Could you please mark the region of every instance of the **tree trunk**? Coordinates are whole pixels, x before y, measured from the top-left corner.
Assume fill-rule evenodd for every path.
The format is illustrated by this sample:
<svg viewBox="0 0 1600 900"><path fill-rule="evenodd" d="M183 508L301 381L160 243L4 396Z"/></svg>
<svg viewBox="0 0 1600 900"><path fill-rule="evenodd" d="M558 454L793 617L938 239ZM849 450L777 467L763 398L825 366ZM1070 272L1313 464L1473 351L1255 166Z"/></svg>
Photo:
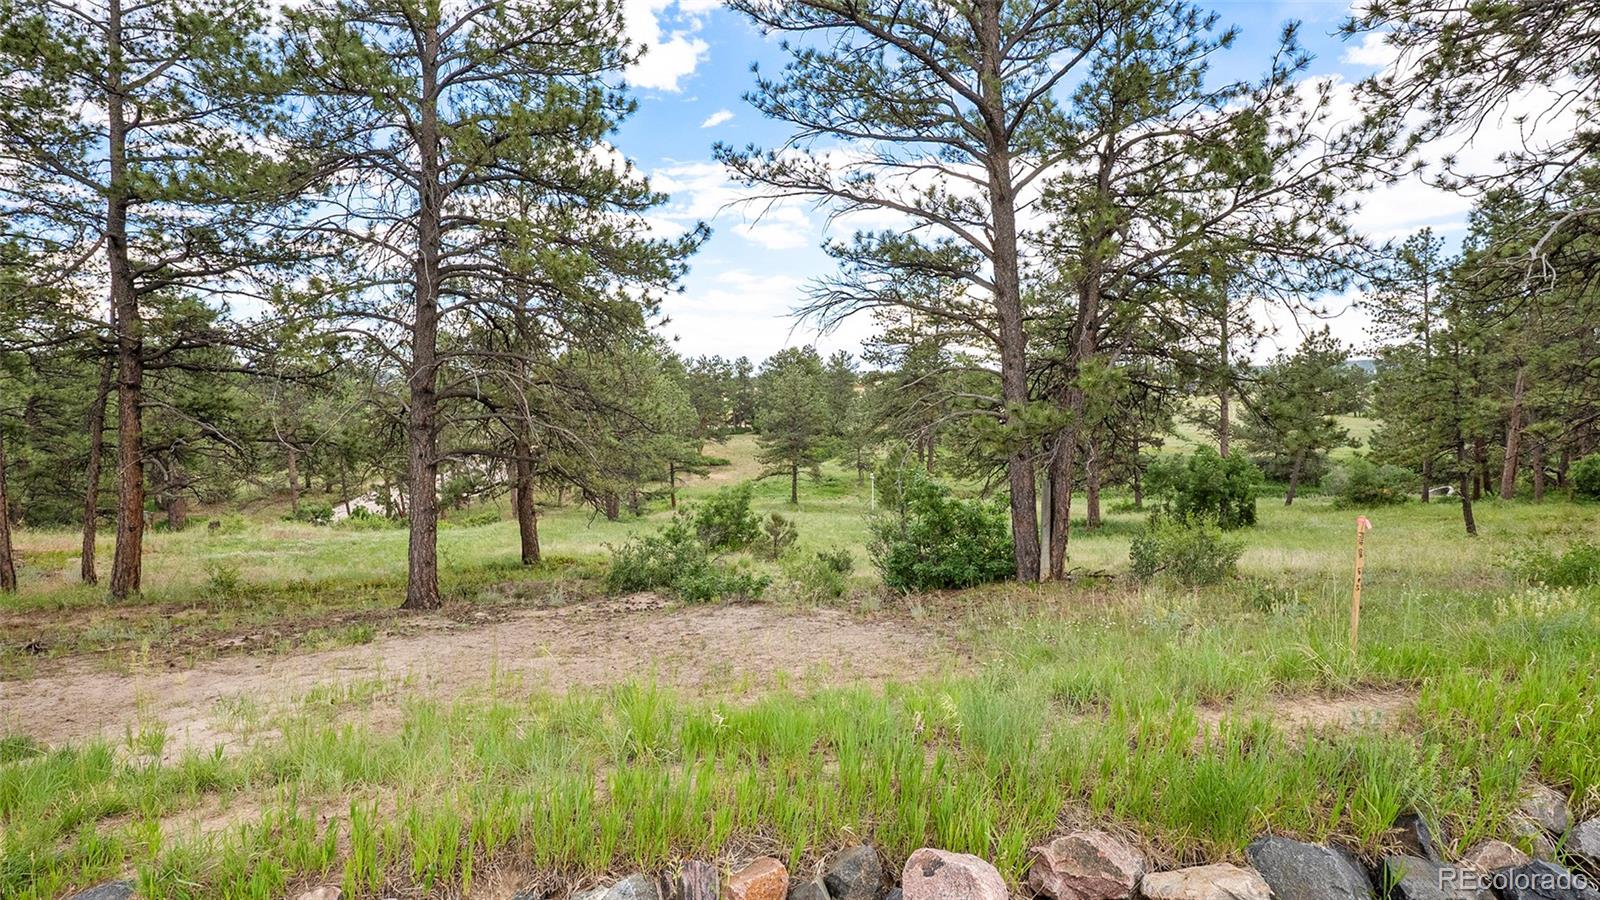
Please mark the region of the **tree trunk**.
<svg viewBox="0 0 1600 900"><path fill-rule="evenodd" d="M1420 499L1422 503L1428 503L1431 499L1431 489L1433 486L1433 460L1431 454L1422 461L1422 480L1421 495Z"/></svg>
<svg viewBox="0 0 1600 900"><path fill-rule="evenodd" d="M620 498L616 492L612 491L605 491L602 496L603 514L608 521L615 521L619 519L620 515Z"/></svg>
<svg viewBox="0 0 1600 900"><path fill-rule="evenodd" d="M1305 460L1305 452L1303 449L1296 452L1290 472L1285 498L1285 507L1291 506L1296 496Z"/></svg>
<svg viewBox="0 0 1600 900"><path fill-rule="evenodd" d="M795 462L791 462L791 484L790 505L798 505L798 464Z"/></svg>
<svg viewBox="0 0 1600 900"><path fill-rule="evenodd" d="M1006 408L1006 424L1017 432L1023 431L1022 412L1029 399L1026 344L1021 297L1016 210L1017 197L1012 175L1010 137L1007 125L1001 62L1001 4L996 0L985 0L977 6L977 37L982 97L981 111L986 133L985 162L992 231L991 245L992 299L996 312L1002 398ZM1019 441L1007 457L1010 511L1017 580L1025 582L1038 581L1041 566L1034 465L1029 448Z"/></svg>
<svg viewBox="0 0 1600 900"><path fill-rule="evenodd" d="M6 479L6 461L3 432L0 432L0 592L7 593L15 592L17 588L17 580L14 549L12 538L9 501Z"/></svg>
<svg viewBox="0 0 1600 900"><path fill-rule="evenodd" d="M1461 493L1461 502L1465 531L1470 536L1476 536L1477 530L1473 510L1473 492L1468 482L1472 480L1472 468L1468 463L1465 442L1458 439L1457 446L1457 463L1460 471L1459 480L1459 489Z"/></svg>
<svg viewBox="0 0 1600 900"><path fill-rule="evenodd" d="M182 531L187 527L188 517L187 501L180 490L172 490L165 499L165 511L167 524L170 531Z"/></svg>
<svg viewBox="0 0 1600 900"><path fill-rule="evenodd" d="M1484 439L1480 437L1473 440L1470 464L1468 468L1470 475L1470 493L1473 500L1481 500L1485 484L1486 452Z"/></svg>
<svg viewBox="0 0 1600 900"><path fill-rule="evenodd" d="M300 491L298 469L298 452L292 442L285 442L287 462L287 482L289 487L292 513L298 514L300 509Z"/></svg>
<svg viewBox="0 0 1600 900"><path fill-rule="evenodd" d="M128 129L120 85L115 83L107 93L108 170L109 174L106 239L112 314L117 340L118 464L117 525L110 594L115 599L125 599L141 591L145 493L142 433L143 350L141 317L129 255L127 224L128 201L126 143ZM119 80L122 67L122 0L109 0L107 45L110 53L109 66L113 80Z"/></svg>
<svg viewBox="0 0 1600 900"><path fill-rule="evenodd" d="M518 524L521 561L523 565L537 565L541 559L534 486L532 476L532 466L526 457L528 447L517 448L518 458L515 464L514 504Z"/></svg>
<svg viewBox="0 0 1600 900"><path fill-rule="evenodd" d="M420 65L423 85L417 130L417 154L420 165L418 221L418 253L415 265L414 312L412 327L412 363L409 375L408 446L409 508L408 577L403 609L432 609L442 605L438 584L437 539L438 516L437 475L437 346L439 309L441 238L440 138L437 119L439 35L437 17L425 12L430 17L424 28Z"/></svg>
<svg viewBox="0 0 1600 900"><path fill-rule="evenodd" d="M1142 509L1142 469L1139 458L1139 441L1136 436L1131 443L1131 454L1130 459L1132 467L1131 483L1133 495L1133 504L1135 509Z"/></svg>
<svg viewBox="0 0 1600 900"><path fill-rule="evenodd" d="M1219 327L1219 353L1220 381L1218 391L1219 412L1218 425L1218 445L1219 455L1226 458L1230 451L1231 411L1231 393L1229 386L1230 345L1228 300L1225 295L1223 302L1222 315Z"/></svg>
<svg viewBox="0 0 1600 900"><path fill-rule="evenodd" d="M1526 363L1518 366L1514 384L1512 403L1508 417L1505 447L1505 454L1501 475L1499 496L1503 500L1511 500L1515 495L1517 471L1521 447L1523 409L1526 384Z"/></svg>
<svg viewBox="0 0 1600 900"><path fill-rule="evenodd" d="M1568 477L1572 456L1571 447L1564 447L1560 455L1557 470L1557 486L1563 489L1567 487Z"/></svg>
<svg viewBox="0 0 1600 900"><path fill-rule="evenodd" d="M111 386L113 361L108 355L101 362L97 394L89 410L86 422L89 442L82 520L82 545L80 563L80 581L85 584L95 584L98 580L96 568L96 544L99 509L101 471L104 449L105 413Z"/></svg>
<svg viewBox="0 0 1600 900"><path fill-rule="evenodd" d="M669 507L673 510L677 510L676 481L676 464L675 460L669 459Z"/></svg>
<svg viewBox="0 0 1600 900"><path fill-rule="evenodd" d="M1542 441L1537 441L1532 447L1530 453L1530 463L1532 471L1533 501L1542 502L1547 487L1544 460L1544 446Z"/></svg>

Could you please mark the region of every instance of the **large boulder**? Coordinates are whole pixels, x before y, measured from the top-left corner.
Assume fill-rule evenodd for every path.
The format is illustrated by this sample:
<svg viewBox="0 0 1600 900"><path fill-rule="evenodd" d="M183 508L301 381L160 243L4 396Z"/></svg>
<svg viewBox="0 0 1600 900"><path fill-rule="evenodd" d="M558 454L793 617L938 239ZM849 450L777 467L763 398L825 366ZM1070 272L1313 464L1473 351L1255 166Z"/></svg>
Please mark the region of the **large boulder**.
<svg viewBox="0 0 1600 900"><path fill-rule="evenodd" d="M1392 855L1384 859L1385 883L1390 885L1389 900L1495 900L1495 896L1485 883L1486 879L1483 873L1466 867L1446 865L1437 861L1414 856Z"/></svg>
<svg viewBox="0 0 1600 900"><path fill-rule="evenodd" d="M1272 900L1271 890L1258 872L1225 863L1194 867L1172 871L1146 874L1141 881L1140 890L1148 900Z"/></svg>
<svg viewBox="0 0 1600 900"><path fill-rule="evenodd" d="M1246 847L1246 857L1271 888L1277 900L1371 900L1376 895L1371 880L1357 861L1343 850L1274 836L1262 836Z"/></svg>
<svg viewBox="0 0 1600 900"><path fill-rule="evenodd" d="M1569 860L1596 879L1600 879L1600 817L1584 821L1574 827L1568 835L1564 847Z"/></svg>
<svg viewBox="0 0 1600 900"><path fill-rule="evenodd" d="M100 884L71 896L68 900L130 900L133 895L133 882L119 880Z"/></svg>
<svg viewBox="0 0 1600 900"><path fill-rule="evenodd" d="M786 900L789 883L789 875L782 863L772 857L764 857L755 860L732 874L724 885L722 892L723 900Z"/></svg>
<svg viewBox="0 0 1600 900"><path fill-rule="evenodd" d="M1531 862L1532 858L1521 850L1503 841L1489 839L1477 843L1462 856L1461 865L1486 874L1500 869L1517 867Z"/></svg>
<svg viewBox="0 0 1600 900"><path fill-rule="evenodd" d="M831 900L879 900L885 890L885 874L881 859L876 849L866 845L857 845L832 854L826 861L823 868L823 883Z"/></svg>
<svg viewBox="0 0 1600 900"><path fill-rule="evenodd" d="M1567 799L1564 795L1542 784L1535 783L1525 789L1520 800L1519 809L1523 816L1532 821L1548 834L1555 837L1560 837L1570 828L1570 814Z"/></svg>
<svg viewBox="0 0 1600 900"><path fill-rule="evenodd" d="M923 847L911 854L902 873L901 884L904 900L1009 900L1006 884L994 866L979 857Z"/></svg>
<svg viewBox="0 0 1600 900"><path fill-rule="evenodd" d="M830 900L830 896L823 882L819 877L808 881L800 882L792 882L787 895L787 900Z"/></svg>
<svg viewBox="0 0 1600 900"><path fill-rule="evenodd" d="M1033 859L1028 874L1028 886L1037 893L1058 900L1125 900L1132 897L1147 869L1147 861L1142 853L1107 833L1100 831L1075 831L1032 850Z"/></svg>
<svg viewBox="0 0 1600 900"><path fill-rule="evenodd" d="M1523 866L1495 871L1491 876L1502 900L1600 900L1600 894L1590 882L1558 865L1542 860L1536 860Z"/></svg>

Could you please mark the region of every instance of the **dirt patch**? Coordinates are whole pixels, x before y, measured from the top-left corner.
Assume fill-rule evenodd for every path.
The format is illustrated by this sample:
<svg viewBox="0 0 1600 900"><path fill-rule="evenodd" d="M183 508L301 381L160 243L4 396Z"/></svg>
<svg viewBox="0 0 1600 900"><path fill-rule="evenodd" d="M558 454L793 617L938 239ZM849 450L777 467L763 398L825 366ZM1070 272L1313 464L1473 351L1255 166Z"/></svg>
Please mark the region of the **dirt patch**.
<svg viewBox="0 0 1600 900"><path fill-rule="evenodd" d="M680 607L649 594L630 597L516 613L490 623L467 625L444 616L415 618L416 633L382 638L365 645L311 653L219 658L182 671L157 669L112 674L79 661L45 677L0 683L0 731L20 732L50 744L100 735L117 738L150 722L167 726L167 755L189 748L232 747L242 740L239 707L260 709L305 695L311 688L404 680L408 692L447 697L491 681L556 691L651 679L692 694L737 695L775 687L888 681L928 674L953 660L953 644L936 631L898 620L869 621L846 611L753 604ZM374 702L398 705L394 692L383 692Z"/></svg>
<svg viewBox="0 0 1600 900"><path fill-rule="evenodd" d="M1402 728L1415 706L1416 694L1412 691L1396 689L1368 690L1335 696L1307 695L1276 695L1259 704L1238 705L1229 707L1205 707L1200 710L1200 719L1209 732L1227 718L1244 722L1257 715L1268 717L1282 732L1305 733L1333 729L1379 731L1393 731Z"/></svg>

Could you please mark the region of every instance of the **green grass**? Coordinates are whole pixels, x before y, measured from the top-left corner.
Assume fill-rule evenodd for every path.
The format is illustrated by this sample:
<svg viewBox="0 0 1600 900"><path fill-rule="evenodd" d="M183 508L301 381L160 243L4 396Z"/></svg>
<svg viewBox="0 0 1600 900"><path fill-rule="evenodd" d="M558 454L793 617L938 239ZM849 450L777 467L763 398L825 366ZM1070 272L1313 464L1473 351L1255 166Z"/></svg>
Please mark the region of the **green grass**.
<svg viewBox="0 0 1600 900"><path fill-rule="evenodd" d="M680 858L775 846L794 865L840 843L870 836L895 860L922 844L981 854L1018 879L1028 847L1070 820L1134 829L1165 862L1234 858L1262 830L1379 848L1396 813L1418 807L1443 824L1458 851L1482 836L1503 836L1518 787L1536 777L1571 795L1581 816L1600 812L1600 637L1600 586L1554 589L1519 583L1502 558L1520 546L1564 545L1600 528L1600 506L1482 502L1477 540L1462 536L1457 506L1415 503L1372 512L1361 647L1345 644L1355 514L1311 497L1289 508L1263 497L1258 528L1245 531L1241 579L1204 591L1141 589L1116 576L1034 588L1006 585L892 605L958 620L974 664L939 677L708 700L640 682L553 695L501 680L447 700L377 681L316 689L285 710L241 702L228 710L253 735L227 754L190 752L164 762L165 734L148 728L115 741L45 749L19 736L0 741L0 897L43 898L130 871L145 898L275 898L308 879L338 883L355 899L411 890L454 897L498 867L575 876L667 867ZM355 532L258 523L235 535L161 535L151 558L151 605L193 594L198 616L287 616L296 599L343 611L392 606L404 542L398 532ZM560 510L543 519L548 548L571 561L528 573L508 563L516 536L508 522L442 532L453 588L464 602L500 602L522 586L588 577L603 542L664 520L664 512L621 523L589 522L586 511ZM758 510L794 513L808 546L851 545L865 574L863 495L850 474L831 468L792 512L776 480L757 486ZM1376 688L1414 692L1415 710L1383 726L1295 731L1272 714L1308 695L1339 696ZM1091 572L1125 573L1128 542L1142 514L1127 509L1096 532L1074 529L1072 565ZM37 579L9 608L70 621L101 604L88 594ZM237 560L238 597L215 591L216 561ZM398 717L375 714L377 697L396 690L406 697ZM316 640L371 641L359 620ZM179 640L201 623L177 620L162 639ZM723 454L750 473L746 446ZM199 830L196 819L226 818L226 827ZM285 585L286 558L304 583Z"/></svg>

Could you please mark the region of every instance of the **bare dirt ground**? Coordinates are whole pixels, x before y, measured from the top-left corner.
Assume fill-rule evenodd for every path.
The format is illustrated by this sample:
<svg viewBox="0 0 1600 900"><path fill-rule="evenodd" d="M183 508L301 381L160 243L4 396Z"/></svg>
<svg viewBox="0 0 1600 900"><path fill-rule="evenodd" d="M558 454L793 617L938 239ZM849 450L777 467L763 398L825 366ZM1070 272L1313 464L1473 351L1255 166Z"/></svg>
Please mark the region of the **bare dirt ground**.
<svg viewBox="0 0 1600 900"><path fill-rule="evenodd" d="M578 686L603 686L633 679L652 680L689 693L709 695L744 694L783 684L875 683L925 674L956 661L958 648L936 630L903 620L868 621L845 611L757 605L674 606L651 594L516 613L486 624L461 623L442 616L415 621L414 633L382 638L366 645L299 654L226 656L181 671L162 667L128 673L108 672L84 659L42 677L0 683L0 731L19 732L51 744L102 734L114 739L153 721L167 726L169 755L187 748L230 747L237 739L226 706L243 701L261 708L300 697L315 687L383 679L405 681L411 691L446 697L496 680L559 692Z"/></svg>

